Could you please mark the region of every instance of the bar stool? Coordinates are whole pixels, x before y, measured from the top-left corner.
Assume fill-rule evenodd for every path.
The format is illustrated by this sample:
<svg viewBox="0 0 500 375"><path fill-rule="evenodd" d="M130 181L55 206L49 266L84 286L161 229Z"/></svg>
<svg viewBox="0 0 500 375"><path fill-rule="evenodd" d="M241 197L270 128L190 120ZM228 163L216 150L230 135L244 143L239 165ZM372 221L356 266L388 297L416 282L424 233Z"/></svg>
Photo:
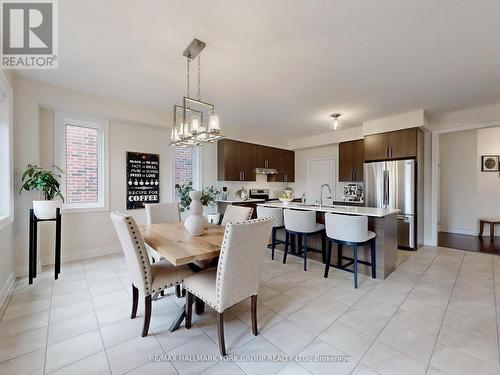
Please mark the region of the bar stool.
<svg viewBox="0 0 500 375"><path fill-rule="evenodd" d="M324 233L325 225L316 223L316 211L308 211L285 209L283 213L284 215L284 221L286 233L285 242L285 250L283 258L283 263L286 263L286 260L288 252L288 246L290 241L290 237L294 237L303 238L303 246L304 272L307 268L308 236L320 233L322 234L322 252L323 264L326 258Z"/></svg>
<svg viewBox="0 0 500 375"><path fill-rule="evenodd" d="M275 217L274 218L272 230L272 243L267 247L272 249L272 260L274 260L275 245L284 243L284 241L276 239L276 232L281 229L285 228L284 224L283 213L283 208L278 208L267 207L257 206L257 218Z"/></svg>
<svg viewBox="0 0 500 375"><path fill-rule="evenodd" d="M360 263L371 266L372 278L376 278L376 234L368 229L368 218L365 216L356 216L326 213L325 216L326 232L328 243L324 277L328 278L329 266L350 272L354 274L354 287L358 289L358 263ZM362 246L370 243L371 259L371 263L363 260L358 260L358 246ZM338 245L338 265L331 265L331 251L333 241ZM342 255L342 245L352 246L353 252L353 258L347 257ZM342 260L348 260L347 264L342 264ZM346 268L353 264L353 270Z"/></svg>

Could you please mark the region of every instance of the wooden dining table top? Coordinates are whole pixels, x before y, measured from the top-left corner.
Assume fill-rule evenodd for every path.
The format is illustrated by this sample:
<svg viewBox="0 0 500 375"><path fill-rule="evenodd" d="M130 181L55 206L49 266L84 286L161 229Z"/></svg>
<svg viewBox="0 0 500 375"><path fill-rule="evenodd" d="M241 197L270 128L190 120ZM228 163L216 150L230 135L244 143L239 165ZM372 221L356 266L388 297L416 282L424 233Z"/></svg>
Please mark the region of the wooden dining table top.
<svg viewBox="0 0 500 375"><path fill-rule="evenodd" d="M177 222L173 223L162 223L147 225L141 225L140 230L146 244L148 245L175 266L185 265L197 261L211 259L218 256L224 235L224 227L212 224L208 224L208 228L204 230L203 235L194 237L189 235L182 222Z"/></svg>

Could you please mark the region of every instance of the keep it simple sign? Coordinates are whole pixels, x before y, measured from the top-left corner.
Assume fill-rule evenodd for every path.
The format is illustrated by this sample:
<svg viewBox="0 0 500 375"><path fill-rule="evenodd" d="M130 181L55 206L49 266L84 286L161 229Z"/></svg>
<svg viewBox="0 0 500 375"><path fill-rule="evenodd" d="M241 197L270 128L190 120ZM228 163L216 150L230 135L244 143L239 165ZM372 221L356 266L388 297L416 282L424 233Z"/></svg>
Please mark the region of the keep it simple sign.
<svg viewBox="0 0 500 375"><path fill-rule="evenodd" d="M1 0L2 35L1 40L1 69L58 69L58 23L57 0Z"/></svg>

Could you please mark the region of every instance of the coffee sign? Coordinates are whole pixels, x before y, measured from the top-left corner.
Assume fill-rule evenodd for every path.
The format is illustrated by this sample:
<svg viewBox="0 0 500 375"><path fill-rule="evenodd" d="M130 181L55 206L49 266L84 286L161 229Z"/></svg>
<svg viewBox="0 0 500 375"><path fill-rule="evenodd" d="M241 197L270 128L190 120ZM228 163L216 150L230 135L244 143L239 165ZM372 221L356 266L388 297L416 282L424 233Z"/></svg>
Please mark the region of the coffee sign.
<svg viewBox="0 0 500 375"><path fill-rule="evenodd" d="M144 208L144 203L159 203L160 186L159 181L159 155L154 154L131 152L127 152L127 172L126 176L127 180L127 209L137 209Z"/></svg>

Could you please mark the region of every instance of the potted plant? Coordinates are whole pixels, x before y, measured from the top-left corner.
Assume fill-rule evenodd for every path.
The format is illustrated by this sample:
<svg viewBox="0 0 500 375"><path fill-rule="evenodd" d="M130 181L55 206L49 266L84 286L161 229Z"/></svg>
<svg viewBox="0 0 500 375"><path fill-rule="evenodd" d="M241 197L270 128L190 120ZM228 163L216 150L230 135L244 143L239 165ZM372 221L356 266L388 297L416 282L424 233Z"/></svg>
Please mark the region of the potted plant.
<svg viewBox="0 0 500 375"><path fill-rule="evenodd" d="M20 195L23 190L30 191L38 191L42 193L44 200L37 200L33 201L33 207L35 216L39 219L45 220L55 218L57 208L61 208L64 198L60 189L60 184L59 180L64 172L58 166L53 166L51 170L46 170L38 166L29 164L22 176L22 185L20 191ZM58 196L62 200L55 200Z"/></svg>
<svg viewBox="0 0 500 375"><path fill-rule="evenodd" d="M192 187L192 183L187 184L182 185L176 184L175 188L178 196L180 200L179 204L179 208L182 213L189 209L192 199L190 196L190 192L194 190ZM216 187L210 186L202 189L200 201L203 206L210 207L214 207L216 203L217 196L219 192ZM212 223L218 224L220 218L220 214L215 212L207 214L209 222Z"/></svg>

